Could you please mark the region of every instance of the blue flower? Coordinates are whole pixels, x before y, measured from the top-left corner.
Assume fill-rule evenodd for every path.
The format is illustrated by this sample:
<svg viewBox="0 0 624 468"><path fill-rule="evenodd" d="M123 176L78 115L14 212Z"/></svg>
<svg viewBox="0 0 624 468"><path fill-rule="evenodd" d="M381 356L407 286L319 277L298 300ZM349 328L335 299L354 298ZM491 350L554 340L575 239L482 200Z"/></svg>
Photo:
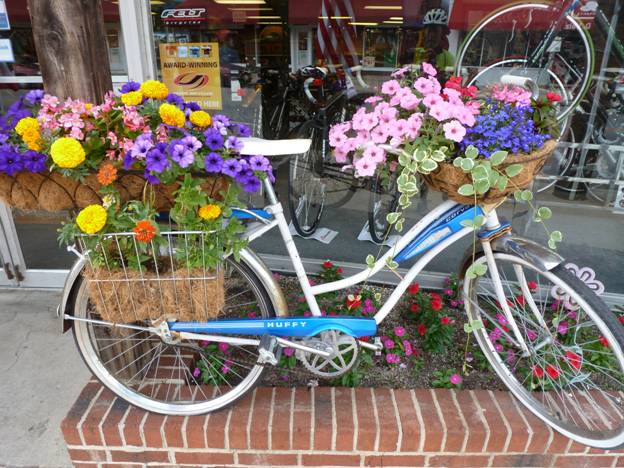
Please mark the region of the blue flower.
<svg viewBox="0 0 624 468"><path fill-rule="evenodd" d="M210 152L205 158L205 168L206 172L217 173L221 171L223 164L223 160L219 154L214 152Z"/></svg>
<svg viewBox="0 0 624 468"><path fill-rule="evenodd" d="M247 125L238 123L240 124L234 124L230 126L231 131L237 135L243 137L247 137L251 136L251 131L249 127Z"/></svg>
<svg viewBox="0 0 624 468"><path fill-rule="evenodd" d="M164 98L167 103L175 105L182 109L184 106L184 99L180 96L174 93L170 93Z"/></svg>
<svg viewBox="0 0 624 468"><path fill-rule="evenodd" d="M140 84L137 82L133 81L129 81L121 87L120 91L124 94L133 91L138 91L140 88Z"/></svg>
<svg viewBox="0 0 624 468"><path fill-rule="evenodd" d="M225 147L233 151L240 152L243 148L243 142L236 137L234 136L229 136L226 141L225 143Z"/></svg>
<svg viewBox="0 0 624 468"><path fill-rule="evenodd" d="M223 164L221 171L222 173L231 177L236 177L241 170L241 166L236 159L227 159Z"/></svg>
<svg viewBox="0 0 624 468"><path fill-rule="evenodd" d="M253 171L261 171L265 172L271 167L269 161L266 157L259 155L255 155L257 156L252 156L249 160L249 164Z"/></svg>
<svg viewBox="0 0 624 468"><path fill-rule="evenodd" d="M42 172L46 170L46 161L47 157L46 155L32 150L30 150L25 152L22 156L22 160L25 167L29 172L35 173Z"/></svg>
<svg viewBox="0 0 624 468"><path fill-rule="evenodd" d="M223 137L217 128L209 128L204 132L205 140L206 145L212 150L219 150L223 148L224 143L224 139Z"/></svg>
<svg viewBox="0 0 624 468"><path fill-rule="evenodd" d="M13 149L3 149L0 153L0 172L3 172L11 176L22 171L24 168L24 164L21 155Z"/></svg>
<svg viewBox="0 0 624 468"><path fill-rule="evenodd" d="M146 158L146 166L148 171L157 173L161 173L165 170L170 167L170 162L162 148L157 146L148 152Z"/></svg>
<svg viewBox="0 0 624 468"><path fill-rule="evenodd" d="M252 175L252 176L245 177L241 182L242 187L244 191L250 193L256 192L260 189L261 183L258 177Z"/></svg>
<svg viewBox="0 0 624 468"><path fill-rule="evenodd" d="M42 99L44 95L44 91L40 89L36 89L38 90L32 90L27 93L24 98L25 100L26 101L32 105L38 104Z"/></svg>

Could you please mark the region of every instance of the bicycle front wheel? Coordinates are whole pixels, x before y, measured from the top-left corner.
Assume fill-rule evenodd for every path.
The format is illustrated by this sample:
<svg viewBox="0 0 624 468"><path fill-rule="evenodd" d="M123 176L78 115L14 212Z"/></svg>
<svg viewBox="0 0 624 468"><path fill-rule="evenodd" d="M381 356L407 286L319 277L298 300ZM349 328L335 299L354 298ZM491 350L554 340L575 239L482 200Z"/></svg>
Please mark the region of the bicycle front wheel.
<svg viewBox="0 0 624 468"><path fill-rule="evenodd" d="M74 302L74 318L73 331L78 348L86 364L103 385L128 402L145 410L168 415L197 415L221 409L234 403L252 389L262 376L265 368L257 363L258 351L257 346L178 340L166 342L153 333L114 327L111 323L104 322L89 297L88 281L83 279ZM228 319L256 317L266 318L275 316L274 308L264 287L253 271L242 259L240 264L228 258L223 266L224 272L225 305L219 318ZM146 320L132 324L143 328L153 325Z"/></svg>
<svg viewBox="0 0 624 468"><path fill-rule="evenodd" d="M555 24L561 12L560 5L521 2L497 10L487 16L468 33L459 51L455 74L465 77L468 84L481 88L498 83L503 75L514 75L533 79L539 85L541 97L545 97L548 91L557 92L562 98L558 108L558 119L563 120L576 108L588 89L593 72L595 59L592 40L584 26L571 15L567 15L549 43L545 42L546 32ZM529 59L535 50L542 51L535 63L529 63Z"/></svg>
<svg viewBox="0 0 624 468"><path fill-rule="evenodd" d="M485 276L465 280L462 291L468 317L473 325L474 333L483 353L502 381L531 412L562 434L582 444L604 449L611 449L624 444L624 403L621 396L624 386L624 329L600 298L585 284L561 265L550 271L544 271L516 256L495 252L494 257L508 305L517 327L518 333L505 315L494 291L494 282L489 269ZM485 256L480 256L474 263L485 264Z"/></svg>

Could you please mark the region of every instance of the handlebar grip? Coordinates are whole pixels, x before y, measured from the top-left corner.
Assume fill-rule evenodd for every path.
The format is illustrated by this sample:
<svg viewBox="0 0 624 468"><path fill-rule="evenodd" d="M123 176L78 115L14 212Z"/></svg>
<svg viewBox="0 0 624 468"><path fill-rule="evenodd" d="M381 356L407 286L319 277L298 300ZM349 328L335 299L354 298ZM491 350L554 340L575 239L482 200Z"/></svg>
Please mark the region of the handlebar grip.
<svg viewBox="0 0 624 468"><path fill-rule="evenodd" d="M309 85L314 81L314 78L308 78L303 82L304 92L306 96L313 104L317 104L317 101L312 94L309 89Z"/></svg>
<svg viewBox="0 0 624 468"><path fill-rule="evenodd" d="M369 86L363 79L361 73L363 68L361 65L352 66L349 70L354 73L357 80L361 87L365 88L369 88Z"/></svg>

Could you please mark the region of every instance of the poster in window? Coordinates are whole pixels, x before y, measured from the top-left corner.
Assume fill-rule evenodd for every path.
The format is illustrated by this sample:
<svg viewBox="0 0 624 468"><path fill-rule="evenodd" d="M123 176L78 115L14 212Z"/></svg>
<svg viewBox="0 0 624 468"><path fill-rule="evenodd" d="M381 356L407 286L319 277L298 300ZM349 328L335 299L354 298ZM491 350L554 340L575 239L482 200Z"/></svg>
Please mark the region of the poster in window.
<svg viewBox="0 0 624 468"><path fill-rule="evenodd" d="M0 30L10 30L10 24L5 0L0 0Z"/></svg>
<svg viewBox="0 0 624 468"><path fill-rule="evenodd" d="M172 93L178 94L187 101L195 101L204 109L222 109L219 49L218 42L203 42L201 43L186 43L182 46L178 44L160 44L159 48L163 81Z"/></svg>
<svg viewBox="0 0 624 468"><path fill-rule="evenodd" d="M396 68L397 64L397 58L398 46L400 39L400 32L394 29L378 28L380 29L370 29L366 28L364 34L364 61L368 67Z"/></svg>

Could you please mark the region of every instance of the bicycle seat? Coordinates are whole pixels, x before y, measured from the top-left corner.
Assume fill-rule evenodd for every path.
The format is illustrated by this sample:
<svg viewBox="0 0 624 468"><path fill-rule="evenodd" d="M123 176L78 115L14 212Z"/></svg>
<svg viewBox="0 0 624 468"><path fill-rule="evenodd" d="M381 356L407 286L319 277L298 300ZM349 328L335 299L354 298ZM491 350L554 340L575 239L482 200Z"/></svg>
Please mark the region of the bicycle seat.
<svg viewBox="0 0 624 468"><path fill-rule="evenodd" d="M301 154L305 153L309 150L311 143L311 139L295 139L269 140L253 137L238 138L243 142L243 147L239 154L246 155L280 156L285 155Z"/></svg>

